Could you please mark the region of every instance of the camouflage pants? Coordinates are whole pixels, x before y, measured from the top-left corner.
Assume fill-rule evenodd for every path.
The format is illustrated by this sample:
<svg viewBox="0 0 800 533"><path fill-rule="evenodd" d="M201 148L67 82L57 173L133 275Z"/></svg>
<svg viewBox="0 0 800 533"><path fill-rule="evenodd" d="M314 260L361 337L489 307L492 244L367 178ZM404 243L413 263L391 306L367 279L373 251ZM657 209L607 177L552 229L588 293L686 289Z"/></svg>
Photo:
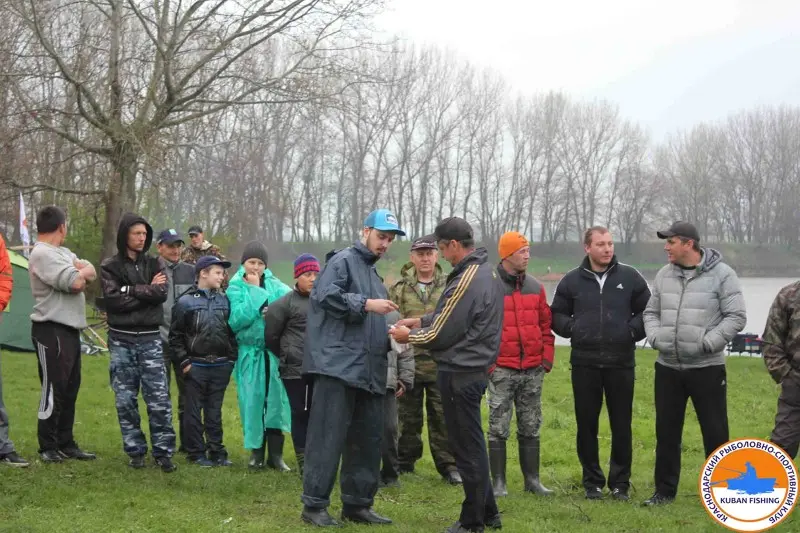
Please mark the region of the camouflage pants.
<svg viewBox="0 0 800 533"><path fill-rule="evenodd" d="M518 438L538 438L542 421L541 398L542 388L545 371L543 367L539 367L523 370L518 370L501 367L496 367L489 377L488 394L489 418L489 426L488 437L490 441L505 441L509 438L512 413L516 406Z"/></svg>
<svg viewBox="0 0 800 533"><path fill-rule="evenodd" d="M450 451L444 418L441 394L435 382L417 381L411 391L407 391L400 399L398 403L398 415L400 428L398 446L398 458L401 469L410 469L423 453L423 443L422 436L424 417L423 406L427 412L427 419L429 444L436 467L440 474L444 475L449 471L456 469L454 457Z"/></svg>
<svg viewBox="0 0 800 533"><path fill-rule="evenodd" d="M134 341L109 335L110 363L110 382L115 395L117 412L120 425L125 453L131 456L147 454L147 442L140 426L141 423L137 400L140 388L146 405L149 421L153 457L172 456L175 445L175 434L172 424L171 402L160 338L146 338Z"/></svg>

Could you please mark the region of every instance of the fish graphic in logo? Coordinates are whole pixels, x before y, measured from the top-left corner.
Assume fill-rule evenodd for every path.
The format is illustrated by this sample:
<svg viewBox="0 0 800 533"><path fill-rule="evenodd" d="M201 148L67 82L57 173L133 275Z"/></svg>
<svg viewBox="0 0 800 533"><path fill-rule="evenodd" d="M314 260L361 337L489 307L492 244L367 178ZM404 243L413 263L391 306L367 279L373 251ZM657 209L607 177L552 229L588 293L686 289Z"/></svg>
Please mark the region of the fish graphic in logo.
<svg viewBox="0 0 800 533"><path fill-rule="evenodd" d="M754 532L763 531L776 526L787 518L796 504L798 485L797 470L790 456L775 444L759 439L739 439L727 443L716 450L707 460L700 474L699 488L701 500L709 515L716 521L734 531L741 532Z"/></svg>

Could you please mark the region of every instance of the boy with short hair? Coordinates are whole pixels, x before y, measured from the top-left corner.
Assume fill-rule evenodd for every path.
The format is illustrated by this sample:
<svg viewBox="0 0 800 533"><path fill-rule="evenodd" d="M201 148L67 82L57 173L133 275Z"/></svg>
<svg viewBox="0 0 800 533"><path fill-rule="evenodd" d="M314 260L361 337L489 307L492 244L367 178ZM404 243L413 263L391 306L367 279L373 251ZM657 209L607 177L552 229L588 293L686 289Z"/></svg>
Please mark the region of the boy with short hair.
<svg viewBox="0 0 800 533"><path fill-rule="evenodd" d="M189 462L203 467L230 466L226 450L223 444L222 407L225 391L229 383L237 353L235 337L228 323L230 315L230 304L226 296L220 291L226 270L231 264L214 256L204 256L198 259L195 268L197 275L196 285L180 298L174 307L169 336L169 346L175 361L179 364L185 379L186 402L185 421L186 440L185 445ZM202 439L205 431L206 442Z"/></svg>

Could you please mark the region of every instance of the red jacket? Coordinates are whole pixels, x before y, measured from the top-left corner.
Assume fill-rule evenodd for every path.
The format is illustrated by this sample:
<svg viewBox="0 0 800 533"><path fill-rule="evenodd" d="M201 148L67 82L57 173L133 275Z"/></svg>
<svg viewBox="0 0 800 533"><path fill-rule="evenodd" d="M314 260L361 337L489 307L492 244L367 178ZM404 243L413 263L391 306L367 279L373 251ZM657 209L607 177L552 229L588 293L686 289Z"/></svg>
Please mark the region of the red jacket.
<svg viewBox="0 0 800 533"><path fill-rule="evenodd" d="M9 255L6 246L5 242L0 235L0 311L4 311L8 305L11 299L13 284L13 273Z"/></svg>
<svg viewBox="0 0 800 533"><path fill-rule="evenodd" d="M505 290L504 305L504 316L501 343L496 366L521 370L542 366L548 372L552 369L554 357L554 336L551 329L551 313L543 286L531 276L514 276L506 272L502 265L497 270Z"/></svg>

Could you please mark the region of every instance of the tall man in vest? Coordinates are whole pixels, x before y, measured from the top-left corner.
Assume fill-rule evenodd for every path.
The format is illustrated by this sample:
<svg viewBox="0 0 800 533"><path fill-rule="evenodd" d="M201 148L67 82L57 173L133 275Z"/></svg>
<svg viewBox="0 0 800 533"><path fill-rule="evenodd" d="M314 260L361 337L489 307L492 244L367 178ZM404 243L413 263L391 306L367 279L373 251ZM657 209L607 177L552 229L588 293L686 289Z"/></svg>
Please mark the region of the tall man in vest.
<svg viewBox="0 0 800 533"><path fill-rule="evenodd" d="M647 282L636 269L618 262L615 255L612 235L606 227L595 226L586 230L584 237L585 258L579 267L568 272L558 284L551 306L554 332L571 340L572 381L577 429L577 453L582 466L586 498L592 500L603 499L602 488L607 484L614 500L627 501L630 483L632 456L632 410L634 390L635 343L645 337L643 314L650 296ZM599 420L604 396L611 429L611 452L608 479L604 474L599 462L598 440Z"/></svg>
<svg viewBox="0 0 800 533"><path fill-rule="evenodd" d="M519 458L524 480L524 490L542 495L553 495L540 481L540 441L539 434L542 420L541 397L544 375L552 369L554 356L554 336L551 330L551 314L543 286L526 273L530 255L529 243L523 235L517 232L507 232L499 239L498 250L501 261L497 271L505 293L502 337L497 363L491 370L488 389L489 419L489 458L495 496L506 496L506 442L509 437L512 413L516 406Z"/></svg>

